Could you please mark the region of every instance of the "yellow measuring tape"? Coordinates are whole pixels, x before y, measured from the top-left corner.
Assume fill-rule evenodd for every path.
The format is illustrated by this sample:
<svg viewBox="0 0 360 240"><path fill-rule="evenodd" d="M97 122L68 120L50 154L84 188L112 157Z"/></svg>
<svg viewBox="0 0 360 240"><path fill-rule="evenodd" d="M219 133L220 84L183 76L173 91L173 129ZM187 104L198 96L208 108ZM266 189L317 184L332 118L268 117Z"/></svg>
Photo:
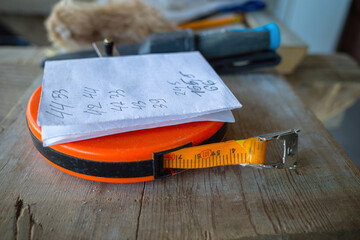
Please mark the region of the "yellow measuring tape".
<svg viewBox="0 0 360 240"><path fill-rule="evenodd" d="M268 141L261 141L256 137L255 137L244 140L240 140L236 141L234 140L223 142L204 145L181 149L170 153L164 154L164 168L194 169L228 165L243 164L265 164L266 150Z"/></svg>
<svg viewBox="0 0 360 240"><path fill-rule="evenodd" d="M184 148L174 151L162 154L163 166L164 169L194 169L220 166L244 164L257 165L261 165L266 167L287 168L294 168L296 164L297 153L298 135L299 130L291 130L287 131L268 134L243 140L234 140L218 143L209 144ZM276 165L272 166L265 165L267 145L271 140L283 140L284 150L282 161Z"/></svg>

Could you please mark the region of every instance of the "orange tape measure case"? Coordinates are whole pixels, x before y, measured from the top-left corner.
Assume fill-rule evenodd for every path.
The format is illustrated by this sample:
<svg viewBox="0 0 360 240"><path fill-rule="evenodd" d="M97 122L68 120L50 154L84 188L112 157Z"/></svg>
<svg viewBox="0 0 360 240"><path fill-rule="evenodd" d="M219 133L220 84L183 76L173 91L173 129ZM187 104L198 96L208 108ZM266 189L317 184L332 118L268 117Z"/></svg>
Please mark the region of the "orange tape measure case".
<svg viewBox="0 0 360 240"><path fill-rule="evenodd" d="M168 177L183 170L177 169L159 169L159 162L153 160L153 153L168 151L173 151L184 146L195 145L217 142L221 141L224 137L226 132L226 124L219 122L196 122L164 127L129 132L63 144L54 145L49 147L44 147L41 136L41 128L37 123L37 117L41 92L41 85L33 94L29 100L26 113L28 126L34 145L43 157L52 165L62 171L74 176L89 180L95 181L117 183L125 183L151 181L155 178Z"/></svg>

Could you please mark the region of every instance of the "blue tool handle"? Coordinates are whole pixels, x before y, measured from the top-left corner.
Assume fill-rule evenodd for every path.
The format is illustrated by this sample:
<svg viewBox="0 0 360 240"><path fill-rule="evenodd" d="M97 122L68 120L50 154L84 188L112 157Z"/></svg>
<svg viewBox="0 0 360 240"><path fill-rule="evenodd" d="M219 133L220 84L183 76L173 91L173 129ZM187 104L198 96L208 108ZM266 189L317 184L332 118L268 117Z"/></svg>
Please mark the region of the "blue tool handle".
<svg viewBox="0 0 360 240"><path fill-rule="evenodd" d="M235 4L231 6L221 7L220 10L222 12L247 12L260 10L265 8L266 6L266 4L262 1L247 1L247 2L240 4Z"/></svg>
<svg viewBox="0 0 360 240"><path fill-rule="evenodd" d="M278 48L279 48L281 40L280 32L279 28L276 23L270 23L256 28L250 29L230 29L230 31L241 32L252 32L250 31L259 32L269 32L270 36L269 50L275 50Z"/></svg>
<svg viewBox="0 0 360 240"><path fill-rule="evenodd" d="M261 27L250 29L228 29L212 30L199 33L196 40L197 49L203 54L205 58L219 58L236 55L240 55L248 53L269 50L276 50L280 44L280 32L278 27L274 22Z"/></svg>

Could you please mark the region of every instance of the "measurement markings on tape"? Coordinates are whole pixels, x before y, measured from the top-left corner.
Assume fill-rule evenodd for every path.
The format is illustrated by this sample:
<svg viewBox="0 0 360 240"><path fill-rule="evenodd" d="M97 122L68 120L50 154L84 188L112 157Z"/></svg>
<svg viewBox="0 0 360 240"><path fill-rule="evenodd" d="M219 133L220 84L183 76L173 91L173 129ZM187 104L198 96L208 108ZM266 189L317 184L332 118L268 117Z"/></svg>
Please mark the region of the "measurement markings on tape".
<svg viewBox="0 0 360 240"><path fill-rule="evenodd" d="M213 167L218 166L242 164L265 164L265 158L267 145L268 141L262 141L256 137L236 141L234 140L224 142L192 147L182 149L169 153L164 154L164 168L192 169Z"/></svg>

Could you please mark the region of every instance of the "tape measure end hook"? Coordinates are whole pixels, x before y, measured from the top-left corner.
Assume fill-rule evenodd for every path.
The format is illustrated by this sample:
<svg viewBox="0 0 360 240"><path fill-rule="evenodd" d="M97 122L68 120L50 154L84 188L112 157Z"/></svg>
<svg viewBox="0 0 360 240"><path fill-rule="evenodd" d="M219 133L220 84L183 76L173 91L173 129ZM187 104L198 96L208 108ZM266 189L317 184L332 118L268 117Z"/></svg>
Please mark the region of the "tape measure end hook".
<svg viewBox="0 0 360 240"><path fill-rule="evenodd" d="M274 167L275 168L281 169L285 168L290 169L295 169L297 165L298 147L298 134L300 131L300 129L291 129L286 131L285 131L266 134L258 136L259 141L279 140L284 142L283 143L284 149L282 158L282 162L272 166L266 165L262 165L265 167L270 168Z"/></svg>

